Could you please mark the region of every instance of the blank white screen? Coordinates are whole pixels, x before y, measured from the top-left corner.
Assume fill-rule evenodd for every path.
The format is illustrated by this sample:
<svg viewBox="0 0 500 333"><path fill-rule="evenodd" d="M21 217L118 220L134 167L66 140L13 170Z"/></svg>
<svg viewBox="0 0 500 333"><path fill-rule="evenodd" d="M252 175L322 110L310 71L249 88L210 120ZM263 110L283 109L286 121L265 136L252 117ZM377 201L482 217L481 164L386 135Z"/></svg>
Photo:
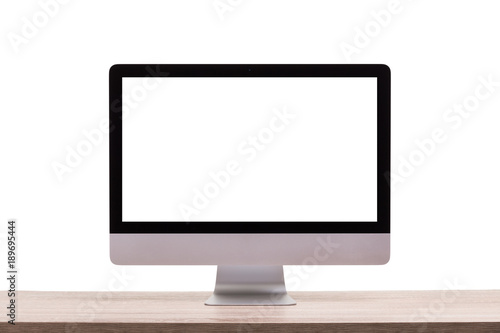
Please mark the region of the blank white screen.
<svg viewBox="0 0 500 333"><path fill-rule="evenodd" d="M122 78L125 100L123 124L123 221L130 221L359 221L377 221L376 148L377 139L376 78L166 78L156 87L152 78L145 89L143 78ZM214 181L213 173L219 175L218 182Z"/></svg>

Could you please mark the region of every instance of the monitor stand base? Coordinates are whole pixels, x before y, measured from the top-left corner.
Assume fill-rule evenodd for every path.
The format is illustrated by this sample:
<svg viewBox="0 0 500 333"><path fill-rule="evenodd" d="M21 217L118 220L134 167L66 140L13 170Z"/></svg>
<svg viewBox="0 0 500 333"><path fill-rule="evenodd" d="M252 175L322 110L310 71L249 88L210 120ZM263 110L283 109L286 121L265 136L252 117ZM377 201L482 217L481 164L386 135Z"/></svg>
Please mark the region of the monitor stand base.
<svg viewBox="0 0 500 333"><path fill-rule="evenodd" d="M205 303L205 305L294 305L297 303L287 294L284 281L283 266L218 266L215 290L213 294Z"/></svg>

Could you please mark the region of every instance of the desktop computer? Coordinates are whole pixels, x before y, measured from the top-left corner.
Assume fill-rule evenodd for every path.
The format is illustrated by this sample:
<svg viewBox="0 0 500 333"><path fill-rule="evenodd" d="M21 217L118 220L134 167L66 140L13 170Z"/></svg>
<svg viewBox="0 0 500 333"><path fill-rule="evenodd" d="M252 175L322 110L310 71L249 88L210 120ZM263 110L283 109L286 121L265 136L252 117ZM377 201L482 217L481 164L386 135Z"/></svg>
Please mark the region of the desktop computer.
<svg viewBox="0 0 500 333"><path fill-rule="evenodd" d="M282 265L381 265L388 262L390 254L390 187L385 175L390 173L390 69L385 65L180 65L136 64L111 66L109 75L110 165L110 256L113 263L120 265L218 265L214 294L206 301L206 305L292 305L296 302L286 293Z"/></svg>

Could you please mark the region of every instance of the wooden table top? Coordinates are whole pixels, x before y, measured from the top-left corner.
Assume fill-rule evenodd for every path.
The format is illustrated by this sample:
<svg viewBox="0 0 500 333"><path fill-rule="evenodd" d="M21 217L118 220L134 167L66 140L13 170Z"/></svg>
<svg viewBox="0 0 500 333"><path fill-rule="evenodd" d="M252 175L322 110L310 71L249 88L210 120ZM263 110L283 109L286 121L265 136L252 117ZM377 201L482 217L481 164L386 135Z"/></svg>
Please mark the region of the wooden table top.
<svg viewBox="0 0 500 333"><path fill-rule="evenodd" d="M268 332L357 332L424 332L430 330L437 332L500 332L500 290L481 291L445 290L441 291L362 291L340 292L289 292L298 304L294 306L205 306L204 301L210 296L210 292L60 292L18 291L16 301L16 325L9 325L5 314L0 326L0 332L27 332L31 331L72 332L162 332L170 331L195 332ZM6 314L9 300L5 291L0 295L0 303Z"/></svg>

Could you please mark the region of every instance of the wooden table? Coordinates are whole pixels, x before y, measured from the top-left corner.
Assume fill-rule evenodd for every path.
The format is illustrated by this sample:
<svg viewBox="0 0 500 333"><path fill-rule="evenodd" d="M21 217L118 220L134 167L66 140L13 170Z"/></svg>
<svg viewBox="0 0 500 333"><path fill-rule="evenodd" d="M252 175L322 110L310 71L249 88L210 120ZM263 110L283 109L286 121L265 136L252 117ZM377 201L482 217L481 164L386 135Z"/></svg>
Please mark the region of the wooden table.
<svg viewBox="0 0 500 333"><path fill-rule="evenodd" d="M220 307L206 306L202 303L208 298L210 292L53 292L17 291L16 308L16 326L8 324L6 315L8 302L7 292L1 291L0 303L4 313L0 326L0 332L176 332L368 332L500 332L500 291L448 291L390 291L334 292L290 292L298 304L294 306L238 306Z"/></svg>

